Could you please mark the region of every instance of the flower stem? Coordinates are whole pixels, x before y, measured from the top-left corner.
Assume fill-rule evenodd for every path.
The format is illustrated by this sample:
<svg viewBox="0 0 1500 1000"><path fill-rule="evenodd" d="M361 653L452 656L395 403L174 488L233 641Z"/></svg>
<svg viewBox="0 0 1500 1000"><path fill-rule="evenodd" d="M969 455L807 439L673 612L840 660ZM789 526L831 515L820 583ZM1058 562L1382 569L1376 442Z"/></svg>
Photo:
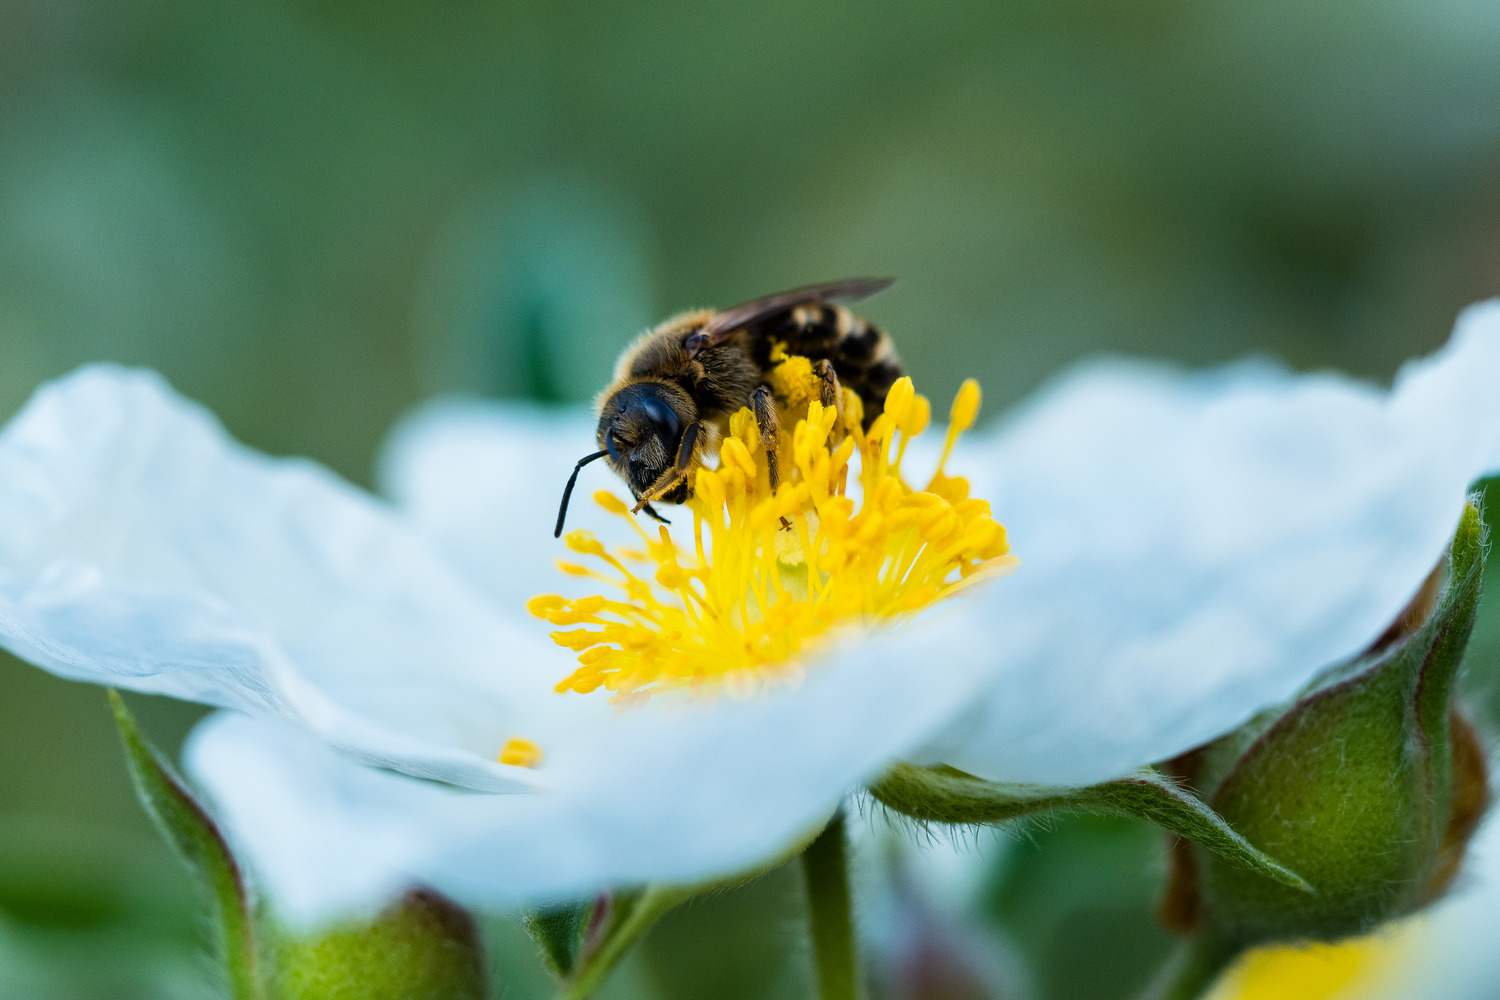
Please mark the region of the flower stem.
<svg viewBox="0 0 1500 1000"><path fill-rule="evenodd" d="M808 903L814 959L821 1000L854 1000L857 996L855 948L850 897L844 816L840 811L805 850L802 859Z"/></svg>
<svg viewBox="0 0 1500 1000"><path fill-rule="evenodd" d="M1213 934L1199 933L1179 946L1141 996L1141 1000L1198 1000L1207 995L1222 973L1240 953L1240 949L1224 943Z"/></svg>
<svg viewBox="0 0 1500 1000"><path fill-rule="evenodd" d="M694 890L662 885L650 885L630 902L628 912L621 914L618 920L606 933L597 950L586 958L558 1000L584 1000L595 992L638 939L663 915L694 894Z"/></svg>

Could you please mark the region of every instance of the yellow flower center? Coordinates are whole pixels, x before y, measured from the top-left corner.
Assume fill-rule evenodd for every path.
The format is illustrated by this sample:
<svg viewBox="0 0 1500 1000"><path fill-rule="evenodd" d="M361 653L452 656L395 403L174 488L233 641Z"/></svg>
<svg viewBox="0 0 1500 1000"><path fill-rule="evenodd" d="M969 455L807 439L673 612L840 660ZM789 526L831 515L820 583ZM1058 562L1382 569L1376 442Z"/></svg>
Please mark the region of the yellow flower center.
<svg viewBox="0 0 1500 1000"><path fill-rule="evenodd" d="M571 598L544 594L528 603L532 613L558 626L581 626L550 634L557 643L578 652L578 668L556 686L559 692L589 693L603 686L625 703L673 689L752 691L767 682L797 678L797 658L837 626L898 624L978 579L1014 567L1003 526L993 519L987 500L970 499L968 482L943 471L957 437L973 424L981 400L977 382L965 382L953 404L947 438L937 470L921 492L908 487L900 475L907 443L927 427L931 408L906 377L894 383L881 414L865 433L859 398L847 389L838 408L820 404L807 359L792 356L772 372L779 399L806 401L806 415L778 445L781 486L771 493L767 457L749 409L734 414L715 469L698 468L688 508L693 517L691 545L681 547L664 525L649 535L621 499L605 491L595 495L599 505L631 523L644 547L609 550L586 530L569 533L565 544L588 563L559 562L563 572L607 585L611 594ZM858 498L845 491L857 452Z"/></svg>

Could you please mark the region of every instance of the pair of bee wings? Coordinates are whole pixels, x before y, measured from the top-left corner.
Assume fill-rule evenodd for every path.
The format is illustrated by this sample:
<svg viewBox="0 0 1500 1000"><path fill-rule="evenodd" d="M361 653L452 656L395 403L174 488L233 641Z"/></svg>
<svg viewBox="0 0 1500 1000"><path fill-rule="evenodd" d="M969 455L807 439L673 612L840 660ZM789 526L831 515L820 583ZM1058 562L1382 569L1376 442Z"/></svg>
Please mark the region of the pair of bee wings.
<svg viewBox="0 0 1500 1000"><path fill-rule="evenodd" d="M805 286L759 298L717 313L711 317L697 335L707 338L705 346L715 346L724 342L740 329L780 312L800 306L829 301L856 301L878 293L894 283L894 278L853 278Z"/></svg>

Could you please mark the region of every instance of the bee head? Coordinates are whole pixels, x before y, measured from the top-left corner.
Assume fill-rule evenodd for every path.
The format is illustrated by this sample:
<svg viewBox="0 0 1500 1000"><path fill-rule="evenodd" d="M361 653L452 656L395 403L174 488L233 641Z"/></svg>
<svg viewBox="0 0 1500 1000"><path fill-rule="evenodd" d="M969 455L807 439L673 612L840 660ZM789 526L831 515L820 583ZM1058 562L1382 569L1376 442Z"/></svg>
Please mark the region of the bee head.
<svg viewBox="0 0 1500 1000"><path fill-rule="evenodd" d="M657 482L674 462L685 426L697 419L696 407L690 396L680 387L664 381L646 380L627 385L608 397L601 407L597 434L599 448L606 453L609 464L626 481L637 498ZM667 495L660 499L677 504L687 498L686 486L680 490L683 496Z"/></svg>

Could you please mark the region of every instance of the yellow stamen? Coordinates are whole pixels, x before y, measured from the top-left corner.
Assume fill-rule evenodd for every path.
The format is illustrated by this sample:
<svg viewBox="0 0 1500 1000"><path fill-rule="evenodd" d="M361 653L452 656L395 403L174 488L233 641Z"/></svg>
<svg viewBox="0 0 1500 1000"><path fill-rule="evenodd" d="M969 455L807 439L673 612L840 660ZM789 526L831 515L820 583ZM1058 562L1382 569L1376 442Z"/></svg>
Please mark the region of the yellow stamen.
<svg viewBox="0 0 1500 1000"><path fill-rule="evenodd" d="M536 743L521 737L510 737L500 752L497 759L499 763L529 768L536 768L541 762L544 755L542 750Z"/></svg>
<svg viewBox="0 0 1500 1000"><path fill-rule="evenodd" d="M782 483L772 495L765 452L749 409L733 415L717 469L699 468L688 508L693 516L691 543L681 548L664 526L649 536L620 500L608 493L595 496L603 508L630 521L645 548L610 551L585 530L567 535L567 548L601 567L597 570L569 562L558 564L568 574L608 582L620 596L575 598L547 594L529 602L531 613L569 630L551 633L555 642L577 652L579 667L556 686L559 692L589 693L602 687L627 703L670 689L751 693L764 683L794 680L800 675L796 660L837 626L898 624L979 579L1015 567L1003 526L994 520L987 501L969 499L967 481L944 474L941 464L924 491L912 490L900 476L906 445L930 423L931 407L906 377L893 384L880 416L864 432L860 399L846 390L840 407L823 407L818 383L805 359L793 357L779 365L773 383L790 412L806 412L780 443ZM977 413L980 392L973 381L965 383L954 404L943 460ZM857 469L858 499L846 494L851 468ZM801 382L801 392L782 388L781 382Z"/></svg>

